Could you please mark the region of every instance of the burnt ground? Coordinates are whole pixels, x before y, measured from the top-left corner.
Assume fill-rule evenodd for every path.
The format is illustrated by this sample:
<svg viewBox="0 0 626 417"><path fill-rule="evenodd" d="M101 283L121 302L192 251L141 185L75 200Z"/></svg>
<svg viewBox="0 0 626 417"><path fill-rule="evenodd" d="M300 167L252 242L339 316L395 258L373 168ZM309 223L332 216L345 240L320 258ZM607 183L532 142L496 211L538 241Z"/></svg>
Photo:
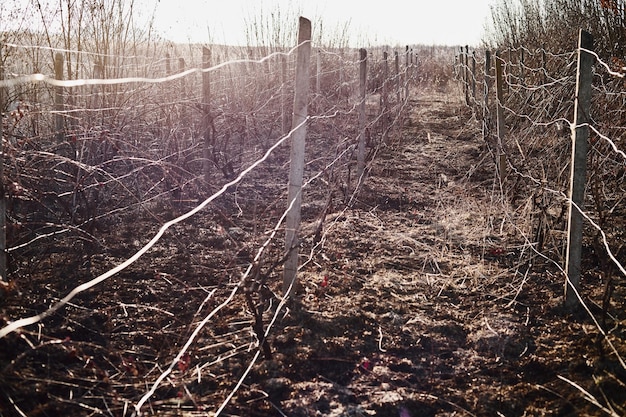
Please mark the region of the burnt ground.
<svg viewBox="0 0 626 417"><path fill-rule="evenodd" d="M240 187L196 219L175 226L151 252L129 268L84 294L40 324L10 335L0 341L0 406L2 416L131 415L134 406L171 363L172 370L141 410L147 415L212 415L237 384L257 350L260 328L271 328L262 353L221 415L264 416L562 416L624 414L626 405L626 372L606 340L624 357L625 346L623 290L618 286L604 323L609 337L605 340L588 314L572 314L561 308L563 279L558 267L533 253L525 236L535 219L523 217L500 196L493 182L493 159L481 139L480 125L454 93L416 91L409 115L394 143L379 150L361 192L348 208L338 197L330 198L326 217L318 217L326 195L304 207L304 230L314 230L322 219L324 226L311 257L305 250L297 300L278 309L280 245L270 245L254 278L230 299L240 276L268 234L258 232L264 215L275 216L280 192L271 181ZM3 321L40 312L75 286L117 264L142 245L161 222L120 220L99 226L103 237L97 249L82 241L56 241L56 249L36 267L21 266L22 277L1 306ZM583 283L584 297L595 317L602 317L603 276L590 258ZM209 324L200 331L186 354L176 362L175 355L207 316ZM150 217L166 216L172 207L150 207Z"/></svg>

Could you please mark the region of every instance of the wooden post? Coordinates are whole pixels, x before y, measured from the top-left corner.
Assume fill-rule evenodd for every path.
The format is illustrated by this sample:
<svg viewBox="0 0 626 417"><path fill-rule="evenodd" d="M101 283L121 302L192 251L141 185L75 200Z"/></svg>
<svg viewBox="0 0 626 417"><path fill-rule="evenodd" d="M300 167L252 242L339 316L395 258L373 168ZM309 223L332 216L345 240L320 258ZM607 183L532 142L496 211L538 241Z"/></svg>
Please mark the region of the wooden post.
<svg viewBox="0 0 626 417"><path fill-rule="evenodd" d="M286 230L285 249L287 253L283 274L283 293L286 298L295 291L298 265L299 246L298 235L298 230L300 226L302 197L301 192L304 168L305 141L307 130L306 120L308 116L308 98L310 79L311 38L311 21L301 16L299 20L298 44L296 68L295 94L293 108L293 113L290 160L290 171L288 191L288 210L285 226Z"/></svg>
<svg viewBox="0 0 626 417"><path fill-rule="evenodd" d="M287 63L288 65L287 57L283 55L281 62L281 97L282 95L281 103L281 114L282 134L285 135L289 132L290 128L289 127L290 120L289 113L287 110L288 93L287 82Z"/></svg>
<svg viewBox="0 0 626 417"><path fill-rule="evenodd" d="M355 187L356 189L363 180L362 176L363 176L365 165L365 135L366 115L365 111L367 76L367 49L361 48L359 52L360 56L359 65L360 70L359 73L359 84L360 88L359 93L359 123L358 130L359 128L357 151L357 181Z"/></svg>
<svg viewBox="0 0 626 417"><path fill-rule="evenodd" d="M486 49L485 54L484 81L484 94L483 117L483 124L482 128L483 140L487 141L487 137L490 135L489 129L491 125L488 120L487 120L490 114L489 107L489 99L491 87L491 51Z"/></svg>
<svg viewBox="0 0 626 417"><path fill-rule="evenodd" d="M404 97L405 100L408 100L409 96L409 84L411 68L410 54L410 50L408 45L406 45L405 50L405 54L406 68L405 72L404 89L405 90Z"/></svg>
<svg viewBox="0 0 626 417"><path fill-rule="evenodd" d="M211 95L210 74L207 70L202 73L202 109L203 113L202 124L203 140L204 138L203 149L203 170L204 180L208 185L210 178L210 162L211 148L213 144L213 137L210 102ZM211 56L211 52L209 48L203 46L203 51L202 64L204 70L210 67Z"/></svg>
<svg viewBox="0 0 626 417"><path fill-rule="evenodd" d="M405 64L407 68L409 67L411 63L410 58L410 49L408 45L406 45L405 48Z"/></svg>
<svg viewBox="0 0 626 417"><path fill-rule="evenodd" d="M394 51L395 61L395 70L396 82L397 104L399 105L401 101L400 92L400 86L401 88L400 79L400 71L399 60L399 56L397 51Z"/></svg>
<svg viewBox="0 0 626 417"><path fill-rule="evenodd" d="M465 45L465 52L463 52L463 57L466 57L463 60L463 84L465 87L465 104L469 106L470 102L469 95L469 46Z"/></svg>
<svg viewBox="0 0 626 417"><path fill-rule="evenodd" d="M566 263L566 275L564 303L566 307L571 308L579 305L579 301L576 293L580 287L582 244L583 234L583 217L581 212L583 208L586 177L586 169L590 114L590 109L592 85L592 66L594 62L594 56L582 49L593 50L593 39L592 35L580 29L579 39L576 96L574 112L575 127L572 131L572 149L570 187L570 200L568 216L568 235Z"/></svg>
<svg viewBox="0 0 626 417"><path fill-rule="evenodd" d="M462 81L464 81L463 78L463 47L460 47L460 52L458 56L458 59L459 69L457 73L457 77Z"/></svg>
<svg viewBox="0 0 626 417"><path fill-rule="evenodd" d="M3 137L3 124L0 117L0 284L8 282L7 271L7 260L6 225L6 197L4 185L4 148L2 139ZM5 109L5 87L0 87L0 115ZM4 67L2 62L0 62L0 81L4 81ZM0 285L0 302L3 298L3 287L6 285ZM0 41L0 55L2 55L3 49L3 45Z"/></svg>
<svg viewBox="0 0 626 417"><path fill-rule="evenodd" d="M388 58L388 54L385 50L383 53L383 72L382 95L382 129L383 133L382 138L382 142L385 143L387 142L388 117L388 81L389 75Z"/></svg>
<svg viewBox="0 0 626 417"><path fill-rule="evenodd" d="M475 102L476 102L476 60L475 51L473 51L472 56L472 65L471 69L472 79L472 97Z"/></svg>
<svg viewBox="0 0 626 417"><path fill-rule="evenodd" d="M64 109L63 106L63 87L57 86L55 89L55 131L57 143L62 143L64 140L64 118L62 113ZM55 78L57 80L63 80L63 75L64 57L62 53L59 52L55 54L54 62Z"/></svg>
<svg viewBox="0 0 626 417"><path fill-rule="evenodd" d="M503 102L503 77L502 60L498 51L496 53L496 57L495 61L496 65L496 99L497 135L496 165L497 167L497 173L501 187L504 183L504 179L506 175L506 157L504 153L503 146L504 139L506 132L506 128L504 119Z"/></svg>

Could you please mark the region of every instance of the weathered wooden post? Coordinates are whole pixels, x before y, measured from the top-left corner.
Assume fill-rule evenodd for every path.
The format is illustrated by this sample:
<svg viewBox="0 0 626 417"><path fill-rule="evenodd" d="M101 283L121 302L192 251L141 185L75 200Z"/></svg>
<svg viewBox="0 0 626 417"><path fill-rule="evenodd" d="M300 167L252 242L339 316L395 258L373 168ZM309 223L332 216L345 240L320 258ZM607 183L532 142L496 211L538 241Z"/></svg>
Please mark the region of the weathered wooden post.
<svg viewBox="0 0 626 417"><path fill-rule="evenodd" d="M401 101L401 93L400 86L401 88L400 79L400 73L399 56L398 51L394 51L395 65L396 90L397 96L397 104L399 105Z"/></svg>
<svg viewBox="0 0 626 417"><path fill-rule="evenodd" d="M306 121L308 117L308 98L310 79L311 33L311 21L301 16L299 20L298 45L296 63L296 75L291 140L289 185L288 186L288 209L285 226L286 230L285 249L287 254L283 274L283 293L285 297L289 297L296 286L298 263L299 248L298 230L300 226L302 197L301 192L303 179L305 144L307 129Z"/></svg>
<svg viewBox="0 0 626 417"><path fill-rule="evenodd" d="M588 52L593 49L593 39L592 35L580 29L579 38L577 80L574 113L575 125L572 131L572 148L570 186L570 197L568 217L568 234L566 264L566 275L564 303L566 307L572 308L578 305L579 301L577 294L580 288L581 265L583 230L583 216L581 212L583 208L586 177L586 170L589 129L592 79L592 67L595 57Z"/></svg>
<svg viewBox="0 0 626 417"><path fill-rule="evenodd" d="M464 86L466 105L470 106L469 89L469 48L466 44L465 49L465 50L463 54L464 58L463 62L464 68L463 67L464 81Z"/></svg>
<svg viewBox="0 0 626 417"><path fill-rule="evenodd" d="M358 188L363 179L365 164L365 136L366 114L366 107L365 109L366 99L367 73L367 49L361 48L359 52L360 57L359 62L360 71L359 72L359 118L357 152L357 172L355 188Z"/></svg>
<svg viewBox="0 0 626 417"><path fill-rule="evenodd" d="M503 77L502 60L498 51L496 53L496 57L495 61L496 65L496 99L497 143L496 158L497 174L499 178L500 185L504 186L504 179L506 175L506 157L503 146L506 129L504 117L503 102Z"/></svg>
<svg viewBox="0 0 626 417"><path fill-rule="evenodd" d="M282 134L285 135L289 132L290 120L289 113L287 109L288 94L287 81L287 67L288 63L287 56L283 55L281 59L281 120Z"/></svg>
<svg viewBox="0 0 626 417"><path fill-rule="evenodd" d="M382 132L383 130L382 139L382 143L387 143L388 115L388 82L389 74L388 59L388 55L387 51L383 51L383 72L382 95Z"/></svg>
<svg viewBox="0 0 626 417"><path fill-rule="evenodd" d="M471 69L472 79L472 97L475 103L476 101L476 58L475 51L473 51L472 54L472 65Z"/></svg>
<svg viewBox="0 0 626 417"><path fill-rule="evenodd" d="M483 123L482 130L483 140L487 141L486 140L490 133L489 131L491 125L490 120L488 120L490 114L489 107L489 97L491 89L491 51L486 49L485 54L484 81L483 79L484 87L484 94L483 117Z"/></svg>
<svg viewBox="0 0 626 417"><path fill-rule="evenodd" d="M206 70L210 68L211 52L209 48L203 46L202 68L203 66L202 81L202 106L203 116L202 120L203 144L203 170L204 180L208 185L210 178L210 162L211 148L213 144L213 137L210 102L211 98L210 72Z"/></svg>
<svg viewBox="0 0 626 417"><path fill-rule="evenodd" d="M7 273L7 261L6 223L6 197L4 185L4 147L2 137L3 139L3 124L0 116L0 302L3 297L3 290L8 280ZM0 115L5 108L5 87L0 87ZM0 62L0 82L4 80L4 67L2 62ZM2 55L3 49L3 45L0 41L0 55Z"/></svg>
<svg viewBox="0 0 626 417"><path fill-rule="evenodd" d="M62 143L64 140L64 118L62 113L64 109L63 106L63 87L57 85L55 88L55 131L57 143ZM58 80L63 80L63 75L64 57L62 53L58 52L55 55L54 61L55 79Z"/></svg>
<svg viewBox="0 0 626 417"><path fill-rule="evenodd" d="M405 60L406 64L404 86L404 99L408 101L409 95L409 84L411 68L410 53L410 49L408 45L406 45L405 50Z"/></svg>

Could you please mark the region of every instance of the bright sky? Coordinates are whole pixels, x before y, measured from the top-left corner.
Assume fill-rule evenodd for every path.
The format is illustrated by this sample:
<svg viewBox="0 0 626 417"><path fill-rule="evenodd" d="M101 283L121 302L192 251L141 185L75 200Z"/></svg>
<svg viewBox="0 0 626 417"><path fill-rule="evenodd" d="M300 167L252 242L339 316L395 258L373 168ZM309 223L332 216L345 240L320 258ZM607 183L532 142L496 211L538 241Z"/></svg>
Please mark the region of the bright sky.
<svg viewBox="0 0 626 417"><path fill-rule="evenodd" d="M405 45L414 44L476 45L480 43L492 0L434 0L426 1L387 0L372 2L361 0L163 0L159 0L155 7L155 27L166 38L176 42L223 43L246 45L245 29L256 16L262 15L267 17L279 10L282 20L296 21L299 14L315 22L320 18L325 28L335 29L347 23L354 38L352 44L365 39L373 44ZM314 26L313 40L317 37L314 30L320 30ZM291 27L293 22L285 22L285 26Z"/></svg>

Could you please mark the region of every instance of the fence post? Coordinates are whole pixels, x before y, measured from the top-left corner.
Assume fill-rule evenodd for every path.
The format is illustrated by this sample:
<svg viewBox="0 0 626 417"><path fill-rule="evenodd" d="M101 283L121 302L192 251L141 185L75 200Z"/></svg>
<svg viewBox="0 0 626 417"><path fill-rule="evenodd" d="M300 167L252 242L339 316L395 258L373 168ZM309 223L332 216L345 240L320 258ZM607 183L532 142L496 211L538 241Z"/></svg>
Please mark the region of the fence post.
<svg viewBox="0 0 626 417"><path fill-rule="evenodd" d="M285 135L289 132L289 121L290 123L289 113L287 110L287 99L288 95L287 80L287 68L288 62L287 57L283 55L281 59L281 118L282 134Z"/></svg>
<svg viewBox="0 0 626 417"><path fill-rule="evenodd" d="M388 87L387 85L389 76L388 59L388 55L387 51L383 51L383 72L382 95L382 129L383 133L382 138L382 142L385 143L387 142L388 116Z"/></svg>
<svg viewBox="0 0 626 417"><path fill-rule="evenodd" d="M410 53L410 49L408 45L406 45L405 50L406 65L405 74L405 87L405 92L404 96L406 101L408 101L409 95L409 88L410 76L411 68Z"/></svg>
<svg viewBox="0 0 626 417"><path fill-rule="evenodd" d="M363 180L362 176L363 176L365 165L365 131L366 119L365 108L366 96L367 74L367 49L361 48L359 52L360 56L359 87L360 85L359 96L359 123L358 130L359 128L357 154L357 171L356 175L357 181L355 187L357 189L359 185Z"/></svg>
<svg viewBox="0 0 626 417"><path fill-rule="evenodd" d="M400 96L401 92L400 88L401 86L400 79L400 75L399 56L398 51L394 51L395 63L395 69L396 83L397 103L399 107L399 105L401 101L401 97Z"/></svg>
<svg viewBox="0 0 626 417"><path fill-rule="evenodd" d="M463 78L463 72L462 74L463 68L463 47L460 47L460 52L458 56L455 56L455 64L457 64L458 64L458 69L457 68L456 72L457 79L461 79L459 80L464 81ZM455 65L455 69L457 66Z"/></svg>
<svg viewBox="0 0 626 417"><path fill-rule="evenodd" d="M469 46L465 45L465 52L463 52L463 47L461 47L461 52L466 59L462 59L463 63L463 84L465 88L465 104L469 106L469 101L470 103L469 96Z"/></svg>
<svg viewBox="0 0 626 417"><path fill-rule="evenodd" d="M290 170L288 190L288 200L289 207L285 223L286 232L285 247L287 254L283 274L283 293L285 297L289 296L296 286L296 278L298 266L298 248L299 244L297 235L300 224L302 195L301 191L303 178L305 145L307 126L305 122L308 117L308 97L310 80L311 26L311 21L301 16L299 20L298 43L296 69L295 94L294 98L291 143L290 160Z"/></svg>
<svg viewBox="0 0 626 417"><path fill-rule="evenodd" d="M0 116L0 285L0 302L3 297L3 290L8 280L7 274L6 255L6 196L4 186L4 148L2 139L3 137L3 124ZM0 113L1 115L5 108L5 87L0 87ZM2 62L0 62L0 81L4 81L4 67ZM3 51L3 45L0 41L0 56Z"/></svg>
<svg viewBox="0 0 626 417"><path fill-rule="evenodd" d="M56 139L58 143L62 143L64 140L64 118L62 113L63 111L63 87L57 86L55 89L55 119ZM63 80L63 75L64 57L62 53L56 52L54 59L55 80Z"/></svg>
<svg viewBox="0 0 626 417"><path fill-rule="evenodd" d="M589 134L590 108L591 96L593 55L583 49L591 51L593 47L593 39L592 35L580 29L579 38L576 96L574 112L575 126L572 130L572 148L570 186L570 197L568 219L568 238L566 262L566 277L564 303L566 307L571 308L579 304L578 298L576 294L580 287L581 264L583 229L583 217L581 212L583 209L585 184L586 180L587 144Z"/></svg>
<svg viewBox="0 0 626 417"><path fill-rule="evenodd" d="M491 51L486 49L485 54L484 81L484 94L483 117L483 124L482 128L483 140L486 141L489 134L491 123L489 123L487 119L490 115L489 108L489 98L491 87Z"/></svg>
<svg viewBox="0 0 626 417"><path fill-rule="evenodd" d="M203 71L202 76L202 109L203 113L202 124L203 140L204 138L203 149L203 173L205 183L209 184L210 174L210 157L211 147L213 144L213 136L210 103L211 94L210 75L209 71ZM204 70L210 67L211 56L211 52L209 48L203 46L202 61L202 66Z"/></svg>
<svg viewBox="0 0 626 417"><path fill-rule="evenodd" d="M496 98L497 136L496 164L497 168L497 173L501 186L503 186L506 173L506 156L504 153L503 144L506 131L503 107L503 77L502 60L500 57L499 51L497 51L495 60L496 66Z"/></svg>
<svg viewBox="0 0 626 417"><path fill-rule="evenodd" d="M471 69L472 79L472 97L475 102L476 102L476 58L475 51L473 51L472 54L472 65Z"/></svg>

